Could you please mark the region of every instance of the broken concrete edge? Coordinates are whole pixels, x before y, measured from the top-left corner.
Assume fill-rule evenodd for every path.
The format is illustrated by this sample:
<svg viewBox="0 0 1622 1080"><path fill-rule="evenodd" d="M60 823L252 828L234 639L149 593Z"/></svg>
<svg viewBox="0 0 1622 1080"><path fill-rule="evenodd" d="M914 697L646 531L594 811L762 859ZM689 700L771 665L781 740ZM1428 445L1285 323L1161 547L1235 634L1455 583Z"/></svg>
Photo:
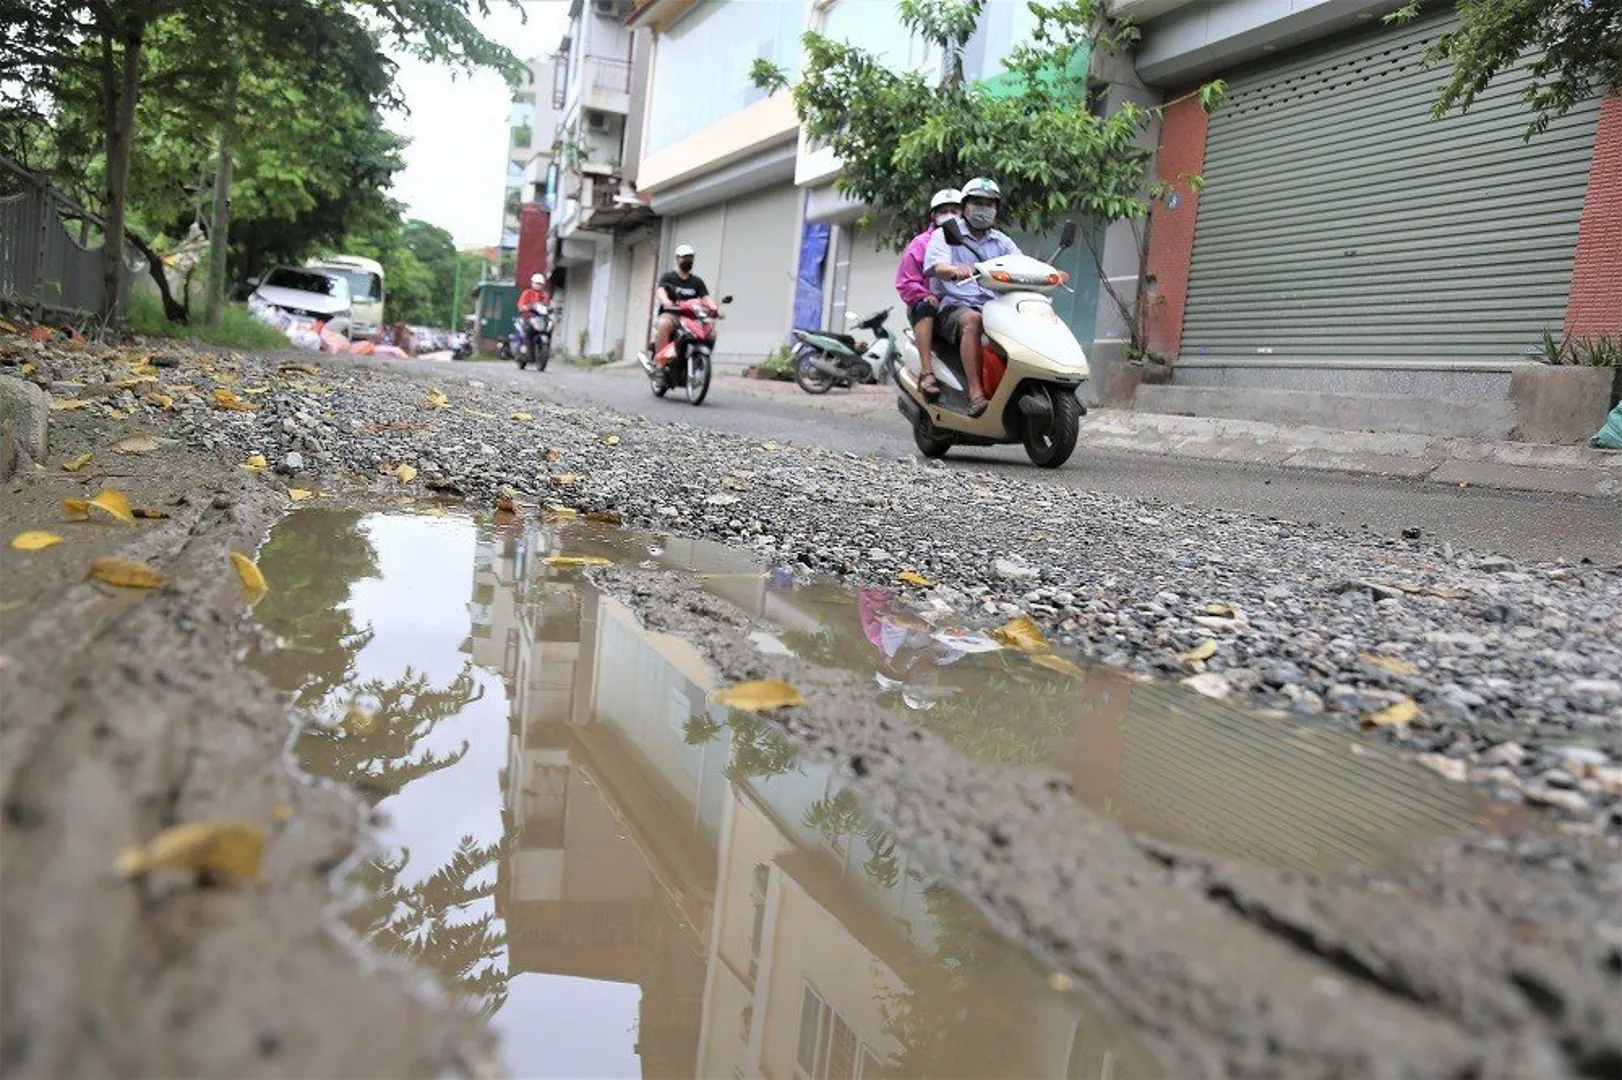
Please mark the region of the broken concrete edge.
<svg viewBox="0 0 1622 1080"><path fill-rule="evenodd" d="M289 767L288 748L297 731L276 689L236 659L261 630L245 605L227 554L254 551L289 503L284 495L203 452L181 447L124 463L121 484L161 497L171 516L127 532L105 532L106 553L142 561L170 577L168 585L138 598L116 598L73 573L43 587L29 605L7 613L0 727L0 836L8 871L0 881L0 934L8 944L0 981L0 1071L22 1075L490 1075L494 1039L427 991L420 974L352 950L353 936L337 921L353 900L334 892L335 874L369 848L367 807L335 786L310 783ZM202 887L175 874L124 882L110 872L120 851L176 823L246 819L271 833L260 882L233 889ZM0 516L20 526L57 501L52 485L28 471L10 483Z"/></svg>
<svg viewBox="0 0 1622 1080"><path fill-rule="evenodd" d="M50 397L33 383L8 375L0 375L0 481L10 480L20 468L35 464L43 464L47 457Z"/></svg>
<svg viewBox="0 0 1622 1080"><path fill-rule="evenodd" d="M1231 419L1178 416L1099 408L1083 419L1081 444L1084 448L1167 455L1289 469L1310 469L1395 477L1446 484L1602 498L1622 498L1622 453L1571 446L1501 442L1389 432L1352 431Z"/></svg>

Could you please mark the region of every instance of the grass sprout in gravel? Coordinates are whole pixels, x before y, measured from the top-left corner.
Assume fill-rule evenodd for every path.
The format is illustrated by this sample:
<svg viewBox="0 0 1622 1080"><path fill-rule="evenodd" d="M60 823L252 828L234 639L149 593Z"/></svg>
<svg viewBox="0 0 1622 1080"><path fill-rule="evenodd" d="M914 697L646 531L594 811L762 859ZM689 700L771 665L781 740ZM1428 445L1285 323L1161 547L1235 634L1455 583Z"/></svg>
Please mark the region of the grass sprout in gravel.
<svg viewBox="0 0 1622 1080"><path fill-rule="evenodd" d="M1026 611L1056 640L1105 663L1187 682L1202 693L1354 728L1405 747L1444 776L1479 784L1503 798L1558 808L1578 829L1622 830L1622 567L1524 563L1419 541L1379 540L1326 527L1157 504L966 468L784 445L594 410L565 408L479 384L477 370L452 369L432 383L373 362L293 354L235 356L166 346L161 386L118 391L121 353L97 347L76 351L0 338L0 364L34 363L29 377L58 396L92 397L161 433L178 435L236 461L263 453L271 466L264 482L329 491L361 477L376 490L399 495L447 492L488 508L503 487L546 504L621 511L628 524L727 541L773 562L907 591L920 606L950 609L983 626ZM230 389L256 411L225 411L212 404L213 390ZM1391 706L1412 700L1418 716L1384 727ZM898 584L904 569L922 574L931 588ZM148 389L162 389L174 408L153 405ZM320 365L314 375L288 365ZM449 399L437 407L430 385Z"/></svg>

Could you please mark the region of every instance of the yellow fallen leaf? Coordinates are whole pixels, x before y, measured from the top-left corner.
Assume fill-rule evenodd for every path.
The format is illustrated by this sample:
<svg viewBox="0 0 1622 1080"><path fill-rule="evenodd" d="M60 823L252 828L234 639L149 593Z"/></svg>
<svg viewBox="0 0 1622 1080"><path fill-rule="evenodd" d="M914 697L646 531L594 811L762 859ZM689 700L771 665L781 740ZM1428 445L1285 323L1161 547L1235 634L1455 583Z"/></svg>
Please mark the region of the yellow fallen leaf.
<svg viewBox="0 0 1622 1080"><path fill-rule="evenodd" d="M716 692L713 696L714 702L723 706L750 711L763 711L804 705L805 701L798 691L786 682L769 679L743 682Z"/></svg>
<svg viewBox="0 0 1622 1080"><path fill-rule="evenodd" d="M36 369L37 365L32 362L26 362L19 367L19 374L25 377L33 373Z"/></svg>
<svg viewBox="0 0 1622 1080"><path fill-rule="evenodd" d="M159 381L155 374L139 373L113 383L118 389L132 389L138 386Z"/></svg>
<svg viewBox="0 0 1622 1080"><path fill-rule="evenodd" d="M613 560L599 556L591 556L555 555L542 558L543 565L560 568L576 568L597 567L611 565Z"/></svg>
<svg viewBox="0 0 1622 1080"><path fill-rule="evenodd" d="M1065 658L1049 653L1044 653L1031 656L1032 662L1042 667L1061 673L1079 677L1083 675L1082 669L1073 662Z"/></svg>
<svg viewBox="0 0 1622 1080"><path fill-rule="evenodd" d="M1227 618L1232 618L1236 615L1235 610L1232 606L1225 603L1212 602L1205 605L1204 610L1205 614L1216 617Z"/></svg>
<svg viewBox="0 0 1622 1080"><path fill-rule="evenodd" d="M149 507L135 507L132 512L135 517L139 519L156 520L169 518L170 516L167 512L159 508Z"/></svg>
<svg viewBox="0 0 1622 1080"><path fill-rule="evenodd" d="M320 374L320 369L312 365L297 363L284 363L279 366L278 371L283 374L301 374L309 376L316 376Z"/></svg>
<svg viewBox="0 0 1622 1080"><path fill-rule="evenodd" d="M555 485L562 486L570 485L576 483L580 477L573 474L554 474L549 477L551 483Z"/></svg>
<svg viewBox="0 0 1622 1080"><path fill-rule="evenodd" d="M897 580L903 583L923 588L931 587L933 583L926 577L912 570L907 570L897 574Z"/></svg>
<svg viewBox="0 0 1622 1080"><path fill-rule="evenodd" d="M74 472L79 471L89 464L94 458L94 453L88 452L77 456L65 462L62 467L65 471Z"/></svg>
<svg viewBox="0 0 1622 1080"><path fill-rule="evenodd" d="M1074 986L1073 979L1062 973L1054 972L1049 974L1048 981L1051 989L1059 993L1068 993Z"/></svg>
<svg viewBox="0 0 1622 1080"><path fill-rule="evenodd" d="M237 384L239 380L237 375L221 371L217 371L212 374L216 381L227 386L232 386Z"/></svg>
<svg viewBox="0 0 1622 1080"><path fill-rule="evenodd" d="M139 454L152 452L160 448L160 443L149 434L143 433L126 437L118 440L113 444L113 448L122 453L133 454Z"/></svg>
<svg viewBox="0 0 1622 1080"><path fill-rule="evenodd" d="M1410 699L1404 698L1384 709L1363 718L1362 725L1365 729L1392 727L1405 727L1420 715L1420 711L1416 703Z"/></svg>
<svg viewBox="0 0 1622 1080"><path fill-rule="evenodd" d="M1362 653L1358 656L1363 662L1400 676L1413 676L1419 674L1418 669L1410 663L1398 658L1369 653Z"/></svg>
<svg viewBox="0 0 1622 1080"><path fill-rule="evenodd" d="M607 435L602 441L605 446L613 447L620 444L620 437L616 435Z"/></svg>
<svg viewBox="0 0 1622 1080"><path fill-rule="evenodd" d="M127 523L133 523L134 517L128 499L120 492L111 488L104 488L93 498L88 501L88 507L98 509L118 520Z"/></svg>
<svg viewBox="0 0 1622 1080"><path fill-rule="evenodd" d="M761 445L761 449L770 452L777 451L779 448L777 443L769 441Z"/></svg>
<svg viewBox="0 0 1622 1080"><path fill-rule="evenodd" d="M90 403L85 400L68 398L53 400L50 405L50 411L68 411L86 408Z"/></svg>
<svg viewBox="0 0 1622 1080"><path fill-rule="evenodd" d="M271 387L264 385L249 387L242 388L241 393L247 395L261 395L270 391Z"/></svg>
<svg viewBox="0 0 1622 1080"><path fill-rule="evenodd" d="M314 493L305 489L295 488L291 488L288 493L291 500L295 502L303 501L314 497Z"/></svg>
<svg viewBox="0 0 1622 1080"><path fill-rule="evenodd" d="M1001 627L992 629L989 633L993 639L1006 646L1031 654L1038 654L1051 651L1051 647L1040 629L1028 615L1022 614L1014 617Z"/></svg>
<svg viewBox="0 0 1622 1080"><path fill-rule="evenodd" d="M1181 663L1187 665L1209 659L1219 650L1216 641L1208 639L1201 642L1179 658Z"/></svg>
<svg viewBox="0 0 1622 1080"><path fill-rule="evenodd" d="M429 506L422 509L421 513L426 516L438 518L447 516L447 512L443 507L437 506Z"/></svg>
<svg viewBox="0 0 1622 1080"><path fill-rule="evenodd" d="M214 406L222 410L244 412L252 412L257 411L257 407L245 402L231 390L226 388L216 388L211 395Z"/></svg>
<svg viewBox="0 0 1622 1080"><path fill-rule="evenodd" d="M508 419L523 422L528 422L533 420L533 415L528 412L517 411L510 414Z"/></svg>
<svg viewBox="0 0 1622 1080"><path fill-rule="evenodd" d="M402 463L395 468L394 474L401 483L408 483L415 479L417 475L417 469L411 465Z"/></svg>
<svg viewBox="0 0 1622 1080"><path fill-rule="evenodd" d="M154 391L147 395L146 400L151 404L164 409L172 409L174 406L174 400L170 395L160 392Z"/></svg>
<svg viewBox="0 0 1622 1080"><path fill-rule="evenodd" d="M294 812L292 808L285 804L278 804L273 807L272 814L276 821L285 823L291 820L294 816Z"/></svg>
<svg viewBox="0 0 1622 1080"><path fill-rule="evenodd" d="M77 521L88 520L90 516L89 509L89 501L81 498L69 497L63 499L62 504L64 513L68 519Z"/></svg>
<svg viewBox="0 0 1622 1080"><path fill-rule="evenodd" d="M240 467L245 470L255 473L265 473L269 468L267 458L262 454L257 453L250 456Z"/></svg>
<svg viewBox="0 0 1622 1080"><path fill-rule="evenodd" d="M50 532L34 530L20 533L11 540L11 547L16 550L23 551L36 551L51 547L62 542L62 536Z"/></svg>
<svg viewBox="0 0 1622 1080"><path fill-rule="evenodd" d="M92 561L87 577L110 585L133 588L152 589L160 588L168 582L167 577L142 563L114 557L103 557Z"/></svg>
<svg viewBox="0 0 1622 1080"><path fill-rule="evenodd" d="M230 552L230 559L244 588L250 592L262 594L268 591L268 585L262 573L255 562L247 555L237 552Z"/></svg>
<svg viewBox="0 0 1622 1080"><path fill-rule="evenodd" d="M438 409L444 409L449 407L450 403L449 398L442 391L432 386L428 391L427 396L431 408Z"/></svg>
<svg viewBox="0 0 1622 1080"><path fill-rule="evenodd" d="M202 880L232 886L248 881L262 881L261 863L268 836L259 826L247 821L219 821L177 825L164 830L147 845L127 848L118 858L116 870L128 878L159 868L169 868L194 872Z"/></svg>

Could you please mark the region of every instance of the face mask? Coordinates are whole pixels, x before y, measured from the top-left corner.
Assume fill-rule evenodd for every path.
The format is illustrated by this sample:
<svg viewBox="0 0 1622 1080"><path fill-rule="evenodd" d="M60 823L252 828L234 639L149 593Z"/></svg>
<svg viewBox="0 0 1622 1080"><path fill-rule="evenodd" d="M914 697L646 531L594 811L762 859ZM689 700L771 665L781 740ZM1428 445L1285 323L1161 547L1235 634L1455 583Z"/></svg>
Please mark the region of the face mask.
<svg viewBox="0 0 1622 1080"><path fill-rule="evenodd" d="M983 230L991 228L996 219L996 209L992 207L976 206L965 210L965 216L972 229Z"/></svg>
<svg viewBox="0 0 1622 1080"><path fill-rule="evenodd" d="M957 214L952 211L943 210L936 213L933 218L933 224L938 227L944 225L945 222L957 216Z"/></svg>
<svg viewBox="0 0 1622 1080"><path fill-rule="evenodd" d="M677 266L680 271L684 273L691 271L693 264L693 259L683 259L677 261Z"/></svg>

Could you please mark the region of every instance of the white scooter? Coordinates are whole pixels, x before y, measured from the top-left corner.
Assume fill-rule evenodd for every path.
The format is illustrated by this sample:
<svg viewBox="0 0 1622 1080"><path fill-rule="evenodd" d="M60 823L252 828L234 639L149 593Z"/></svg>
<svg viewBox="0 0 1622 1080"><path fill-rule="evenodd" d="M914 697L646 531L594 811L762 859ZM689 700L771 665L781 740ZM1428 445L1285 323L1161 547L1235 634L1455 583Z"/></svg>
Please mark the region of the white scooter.
<svg viewBox="0 0 1622 1080"><path fill-rule="evenodd" d="M1007 366L982 415L971 418L963 365L956 346L935 337L933 369L942 392L936 401L927 401L919 387L921 369L912 330L905 332L896 376L899 411L911 422L919 451L929 458L940 458L954 445L980 446L1022 443L1034 465L1056 469L1072 455L1079 433L1079 420L1086 410L1076 395L1091 372L1082 346L1056 313L1048 294L1062 285L1062 274L1050 264L1026 255L1008 255L975 263L975 282L997 294L982 310L982 375L990 353ZM949 242L979 254L972 239L964 236L955 219L943 225ZM1059 252L1074 244L1076 234L1075 222L1064 223Z"/></svg>

